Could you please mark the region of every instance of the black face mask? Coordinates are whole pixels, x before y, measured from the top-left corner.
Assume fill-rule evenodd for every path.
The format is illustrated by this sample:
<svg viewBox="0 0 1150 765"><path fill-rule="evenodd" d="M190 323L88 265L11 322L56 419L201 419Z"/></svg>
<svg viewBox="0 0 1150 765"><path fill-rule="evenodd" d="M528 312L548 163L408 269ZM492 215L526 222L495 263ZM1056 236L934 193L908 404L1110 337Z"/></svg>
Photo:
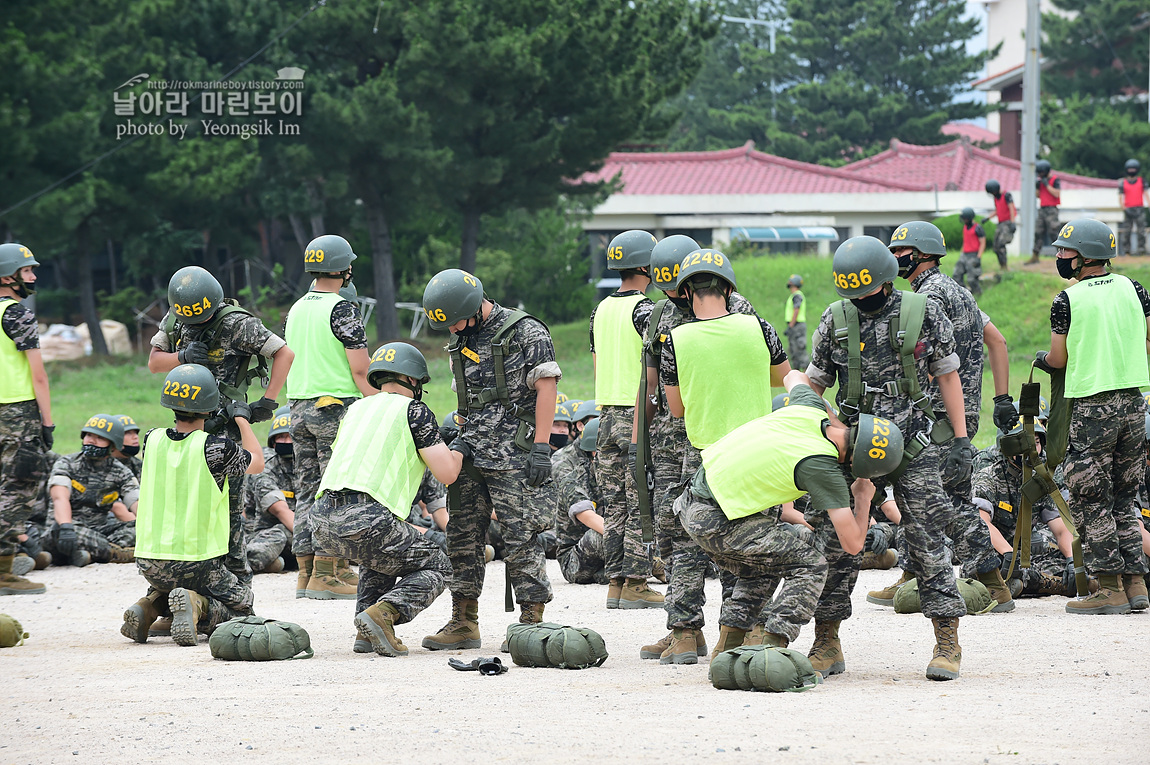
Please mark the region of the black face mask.
<svg viewBox="0 0 1150 765"><path fill-rule="evenodd" d="M107 458L111 447L106 446L97 446L93 444L84 444L82 447L82 454L89 459L98 459Z"/></svg>
<svg viewBox="0 0 1150 765"><path fill-rule="evenodd" d="M549 437L549 443L557 449L562 448L567 445L569 438L569 434L557 433L552 433Z"/></svg>
<svg viewBox="0 0 1150 765"><path fill-rule="evenodd" d="M1127 170L1127 175L1131 177L1135 177L1137 175L1138 171L1138 170L1131 168Z"/></svg>
<svg viewBox="0 0 1150 765"><path fill-rule="evenodd" d="M672 297L668 296L668 299L678 308L685 312L689 312L691 308L691 304L689 299L685 297Z"/></svg>
<svg viewBox="0 0 1150 765"><path fill-rule="evenodd" d="M132 457L139 453L140 449L139 445L132 446L126 445L120 450L126 457Z"/></svg>
<svg viewBox="0 0 1150 765"><path fill-rule="evenodd" d="M910 274L914 269L915 265L912 254L906 254L896 259L899 267L898 275L904 278L908 278Z"/></svg>
<svg viewBox="0 0 1150 765"><path fill-rule="evenodd" d="M852 298L851 301L861 313L874 313L882 309L888 300L888 296L884 289L872 295L861 298Z"/></svg>
<svg viewBox="0 0 1150 765"><path fill-rule="evenodd" d="M280 456L286 458L290 458L294 456L293 443L276 442L274 445L275 452Z"/></svg>
<svg viewBox="0 0 1150 765"><path fill-rule="evenodd" d="M1056 267L1059 275L1066 280L1075 279L1080 269L1074 265L1078 258L1058 258L1056 261Z"/></svg>
<svg viewBox="0 0 1150 765"><path fill-rule="evenodd" d="M463 329L455 333L456 334L462 337L472 337L478 334L481 328L481 320L476 316L468 320L468 322ZM473 320L475 324L471 324Z"/></svg>

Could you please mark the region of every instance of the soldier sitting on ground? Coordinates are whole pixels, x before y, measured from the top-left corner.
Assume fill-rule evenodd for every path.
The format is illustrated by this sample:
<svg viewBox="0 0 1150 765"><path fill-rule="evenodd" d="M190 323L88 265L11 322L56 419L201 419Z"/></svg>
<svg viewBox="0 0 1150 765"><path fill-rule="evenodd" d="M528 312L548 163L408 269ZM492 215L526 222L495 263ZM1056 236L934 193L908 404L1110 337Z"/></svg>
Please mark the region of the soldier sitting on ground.
<svg viewBox="0 0 1150 765"><path fill-rule="evenodd" d="M559 498L555 524L558 541L557 559L565 580L575 584L607 584L608 580L605 572L603 542L604 520L596 511L600 500L593 462L598 432L598 419L592 419L577 442L569 444L555 453L552 459L552 474L557 483Z"/></svg>
<svg viewBox="0 0 1150 765"><path fill-rule="evenodd" d="M264 471L245 482L244 513L250 525L247 546L247 557L253 573L277 573L284 570L288 561L292 559L290 546L294 528L294 466L290 406L284 406L275 410L267 441L267 447L263 450L265 465Z"/></svg>
<svg viewBox="0 0 1150 765"><path fill-rule="evenodd" d="M61 457L54 466L49 481L49 491L53 506L54 522L49 528L45 545L53 555L56 563L84 566L92 562L130 563L134 558L136 506L139 498L139 484L128 468L110 456L111 447L122 448L124 433L121 423L109 414L97 414L90 418L81 429L83 449L79 452Z"/></svg>
<svg viewBox="0 0 1150 765"><path fill-rule="evenodd" d="M111 416L120 423L124 431L124 438L122 447L118 448L113 446L111 452L111 456L126 466L139 482L142 469L142 460L137 456L140 450L140 441L139 436L140 426L127 414L118 414Z"/></svg>

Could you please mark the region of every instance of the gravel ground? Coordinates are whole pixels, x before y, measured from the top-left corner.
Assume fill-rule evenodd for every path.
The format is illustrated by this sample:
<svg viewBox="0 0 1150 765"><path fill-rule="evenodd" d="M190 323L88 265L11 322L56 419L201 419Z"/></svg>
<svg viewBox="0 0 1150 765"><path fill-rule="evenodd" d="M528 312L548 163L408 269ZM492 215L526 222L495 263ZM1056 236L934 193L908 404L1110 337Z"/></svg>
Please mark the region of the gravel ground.
<svg viewBox="0 0 1150 765"><path fill-rule="evenodd" d="M508 616L502 611L503 567L498 561L488 565L489 585L481 603L483 649L446 655L417 647L446 621L451 605L446 592L425 614L397 630L412 652L400 660L351 653L353 602L294 599L295 572L255 578L258 613L300 623L309 631L317 655L312 660L269 663L213 661L204 638L196 648L180 647L163 637L138 646L119 635L122 611L146 591L134 566L108 564L34 572L31 578L49 584L47 595L2 598L0 610L18 618L32 635L24 646L0 651L5 703L0 715L0 763L95 762L344 762L350 760L411 763L554 761L853 763L1139 763L1150 762L1150 675L1145 662L1150 613L1102 617L1070 617L1061 597L1021 600L1015 612L961 620L962 679L950 683L929 682L922 674L934 644L929 622L919 615L899 615L865 602L865 592L891 582L896 572L862 571L854 599L856 615L841 629L848 671L806 694L765 694L718 691L708 683L706 659L695 666L664 666L637 658L639 646L665 635L662 610L605 610L605 587L569 585L549 561L556 596L545 615L550 620L594 628L603 635L611 656L602 668L572 671L514 668L498 678L451 671L445 659L496 654ZM719 582L708 581L707 632L709 643L717 637ZM794 647L808 650L814 627L806 628Z"/></svg>

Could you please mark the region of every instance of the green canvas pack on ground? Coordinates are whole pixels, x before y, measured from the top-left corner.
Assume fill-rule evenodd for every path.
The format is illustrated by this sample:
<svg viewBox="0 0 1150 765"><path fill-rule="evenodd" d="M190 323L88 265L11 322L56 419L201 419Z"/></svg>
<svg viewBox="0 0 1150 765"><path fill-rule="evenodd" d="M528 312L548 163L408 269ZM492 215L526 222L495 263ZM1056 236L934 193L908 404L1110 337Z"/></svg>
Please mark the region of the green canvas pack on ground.
<svg viewBox="0 0 1150 765"><path fill-rule="evenodd" d="M214 630L209 639L209 648L213 657L228 660L253 661L284 660L296 658L310 659L314 654L310 646L310 638L306 630L297 624L254 616L231 619L221 624Z"/></svg>
<svg viewBox="0 0 1150 765"><path fill-rule="evenodd" d="M566 626L553 623L513 624L508 627L506 636L509 651L515 664L528 667L548 667L568 669L580 669L602 665L608 657L603 638L592 629Z"/></svg>
<svg viewBox="0 0 1150 765"><path fill-rule="evenodd" d="M821 677L814 669L806 655L792 649L758 645L738 647L715 655L710 662L710 679L715 688L726 690L747 690L773 692L799 692L808 690L821 682Z"/></svg>
<svg viewBox="0 0 1150 765"><path fill-rule="evenodd" d="M24 640L29 637L28 633L24 632L22 626L15 618L5 614L0 614L0 647L11 647L23 644Z"/></svg>
<svg viewBox="0 0 1150 765"><path fill-rule="evenodd" d="M989 612L997 603L984 584L974 579L966 578L957 578L956 582L960 593L966 603L968 615L976 615ZM917 613L921 611L921 605L916 579L912 579L897 589L893 602L894 610L898 613Z"/></svg>

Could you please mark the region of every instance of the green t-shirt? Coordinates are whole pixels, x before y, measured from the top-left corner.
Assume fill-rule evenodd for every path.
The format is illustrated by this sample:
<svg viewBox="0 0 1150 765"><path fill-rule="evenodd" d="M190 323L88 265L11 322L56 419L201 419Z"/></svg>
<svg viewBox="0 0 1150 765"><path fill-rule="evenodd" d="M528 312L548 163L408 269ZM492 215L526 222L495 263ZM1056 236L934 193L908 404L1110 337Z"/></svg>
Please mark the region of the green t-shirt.
<svg viewBox="0 0 1150 765"><path fill-rule="evenodd" d="M820 511L826 511L850 506L850 490L842 465L834 459L824 455L815 455L802 460L796 467L794 473L796 486L809 494L814 508ZM807 385L797 385L789 393L789 406L809 406L825 412L825 401Z"/></svg>

